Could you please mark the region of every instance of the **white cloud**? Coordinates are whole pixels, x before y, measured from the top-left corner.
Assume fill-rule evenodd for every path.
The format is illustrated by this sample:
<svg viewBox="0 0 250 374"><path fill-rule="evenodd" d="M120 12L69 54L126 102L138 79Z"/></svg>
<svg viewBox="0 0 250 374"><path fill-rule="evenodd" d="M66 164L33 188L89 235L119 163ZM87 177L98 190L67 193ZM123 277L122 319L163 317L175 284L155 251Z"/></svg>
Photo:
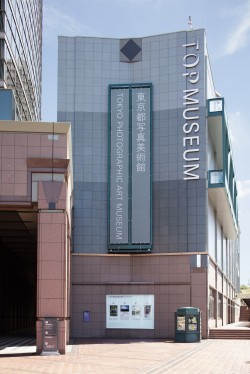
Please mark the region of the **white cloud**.
<svg viewBox="0 0 250 374"><path fill-rule="evenodd" d="M247 3L247 7L246 12L243 6L243 8L244 14L242 15L240 20L234 31L231 34L226 46L225 53L231 55L238 51L238 50L243 48L247 46L250 39L250 1L248 0Z"/></svg>
<svg viewBox="0 0 250 374"><path fill-rule="evenodd" d="M59 36L57 35L76 36L82 35L87 36L97 36L97 31L83 24L78 22L75 18L69 15L64 13L56 6L52 5L44 4L43 9L43 30L45 39L48 40L52 37Z"/></svg>
<svg viewBox="0 0 250 374"><path fill-rule="evenodd" d="M239 180L238 182L237 180L238 194L239 198L242 198L247 196L250 195L250 180Z"/></svg>

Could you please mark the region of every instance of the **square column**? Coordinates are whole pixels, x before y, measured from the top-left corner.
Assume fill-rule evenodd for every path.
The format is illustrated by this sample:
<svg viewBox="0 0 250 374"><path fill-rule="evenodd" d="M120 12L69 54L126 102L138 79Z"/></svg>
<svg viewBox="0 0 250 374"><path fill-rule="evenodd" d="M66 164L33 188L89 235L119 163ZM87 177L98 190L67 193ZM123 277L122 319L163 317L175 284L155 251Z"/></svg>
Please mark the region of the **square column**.
<svg viewBox="0 0 250 374"><path fill-rule="evenodd" d="M51 210L45 209L40 209L38 216L38 226L37 281L37 352L41 353L43 349L42 323L44 318L53 317L58 319L58 351L63 354L66 352L66 344L69 338L68 332L69 328L69 265L70 255L69 237L68 233L69 227L66 210L60 209ZM44 198L44 192L47 193L40 182L39 185L39 202L38 207L48 207L48 204ZM60 197L56 203L56 207L63 208L63 202L64 188L61 189ZM53 188L53 182L51 182L51 188L46 187L47 191Z"/></svg>

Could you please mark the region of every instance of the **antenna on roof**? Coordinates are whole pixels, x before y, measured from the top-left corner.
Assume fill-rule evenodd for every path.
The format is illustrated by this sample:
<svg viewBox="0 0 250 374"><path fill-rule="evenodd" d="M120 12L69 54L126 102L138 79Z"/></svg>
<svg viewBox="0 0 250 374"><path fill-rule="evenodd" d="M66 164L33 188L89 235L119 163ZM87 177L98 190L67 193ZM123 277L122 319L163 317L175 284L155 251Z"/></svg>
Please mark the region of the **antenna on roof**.
<svg viewBox="0 0 250 374"><path fill-rule="evenodd" d="M193 29L192 19L191 16L189 16L188 20L188 24L190 27L192 31Z"/></svg>

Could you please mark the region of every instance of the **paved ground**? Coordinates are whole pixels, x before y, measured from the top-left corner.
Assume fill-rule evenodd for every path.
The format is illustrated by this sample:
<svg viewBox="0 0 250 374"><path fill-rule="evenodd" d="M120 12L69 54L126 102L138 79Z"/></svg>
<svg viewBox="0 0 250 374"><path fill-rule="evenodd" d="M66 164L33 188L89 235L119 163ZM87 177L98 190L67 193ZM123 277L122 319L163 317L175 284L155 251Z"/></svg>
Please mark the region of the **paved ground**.
<svg viewBox="0 0 250 374"><path fill-rule="evenodd" d="M0 374L30 374L34 373L53 374L94 374L105 373L132 374L136 373L147 374L163 374L167 373L176 374L215 374L220 373L227 374L250 373L250 340L204 340L199 343L176 343L172 341L160 340L148 340L144 341L134 340L84 340L80 341L75 341L73 346L68 346L68 352L66 355L54 356L39 356L34 354L35 350L34 346L4 348L0 352Z"/></svg>

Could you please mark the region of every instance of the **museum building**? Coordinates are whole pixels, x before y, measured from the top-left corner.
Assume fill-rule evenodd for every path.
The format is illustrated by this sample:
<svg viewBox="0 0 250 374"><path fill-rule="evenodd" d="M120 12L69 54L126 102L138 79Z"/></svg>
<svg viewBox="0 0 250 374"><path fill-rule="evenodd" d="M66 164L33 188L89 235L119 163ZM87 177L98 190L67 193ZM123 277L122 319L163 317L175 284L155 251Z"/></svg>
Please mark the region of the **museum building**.
<svg viewBox="0 0 250 374"><path fill-rule="evenodd" d="M71 297L71 337L126 338L173 338L175 333L175 312L178 307L198 307L202 313L202 336L207 339L210 327L225 325L239 319L239 304L235 301L239 287L239 230L236 179L224 99L216 92L211 70L204 29L200 29L140 38L120 39L84 37L59 37L58 66L58 121L70 122L72 126L72 143L74 175L73 243L72 248Z"/></svg>
<svg viewBox="0 0 250 374"><path fill-rule="evenodd" d="M200 308L202 337L208 338L210 328L238 321L240 308L236 297L239 290L239 229L236 178L224 99L215 90L206 43L205 31L200 29L140 38L118 39L83 37L59 37L58 66L58 123L13 121L12 111L0 125L0 333L36 327L37 352L55 350L64 354L70 338L175 338L175 313L178 307ZM194 322L190 327L194 332L199 326Z"/></svg>

